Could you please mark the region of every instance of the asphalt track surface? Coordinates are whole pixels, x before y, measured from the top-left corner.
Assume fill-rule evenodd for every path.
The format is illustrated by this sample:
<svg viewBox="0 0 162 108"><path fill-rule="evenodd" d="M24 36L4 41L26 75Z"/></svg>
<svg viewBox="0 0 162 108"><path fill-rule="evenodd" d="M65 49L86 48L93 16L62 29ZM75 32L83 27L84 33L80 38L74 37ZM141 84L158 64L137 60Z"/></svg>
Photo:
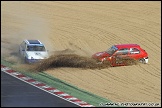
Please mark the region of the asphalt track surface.
<svg viewBox="0 0 162 108"><path fill-rule="evenodd" d="M80 107L76 105L64 100L57 97L37 88L26 83L11 76L1 71L1 107Z"/></svg>

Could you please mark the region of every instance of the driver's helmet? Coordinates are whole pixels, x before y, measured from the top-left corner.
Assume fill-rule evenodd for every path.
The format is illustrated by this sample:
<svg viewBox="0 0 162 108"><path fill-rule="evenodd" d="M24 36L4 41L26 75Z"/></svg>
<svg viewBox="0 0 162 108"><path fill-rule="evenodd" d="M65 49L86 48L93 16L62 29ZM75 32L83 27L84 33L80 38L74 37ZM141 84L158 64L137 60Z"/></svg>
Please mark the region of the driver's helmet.
<svg viewBox="0 0 162 108"><path fill-rule="evenodd" d="M31 46L27 46L27 51L33 51L34 48Z"/></svg>

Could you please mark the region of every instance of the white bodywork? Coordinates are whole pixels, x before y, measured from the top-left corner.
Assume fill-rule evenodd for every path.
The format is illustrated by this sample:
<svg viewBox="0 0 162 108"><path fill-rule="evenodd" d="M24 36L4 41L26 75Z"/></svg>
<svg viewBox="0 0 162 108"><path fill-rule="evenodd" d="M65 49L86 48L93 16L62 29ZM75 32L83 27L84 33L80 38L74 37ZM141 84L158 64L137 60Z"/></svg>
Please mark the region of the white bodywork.
<svg viewBox="0 0 162 108"><path fill-rule="evenodd" d="M19 52L21 56L25 62L30 63L36 62L42 59L47 59L49 57L48 52L43 44L39 41L41 44L31 44L27 41L29 40L25 40L20 44L19 48ZM43 47L44 49L40 51L31 50L27 50L28 46L37 46L35 47L39 46L37 47Z"/></svg>
<svg viewBox="0 0 162 108"><path fill-rule="evenodd" d="M48 52L46 51L28 51L24 52L26 53L26 58L27 56L29 60L32 56L34 59L44 59L48 58Z"/></svg>

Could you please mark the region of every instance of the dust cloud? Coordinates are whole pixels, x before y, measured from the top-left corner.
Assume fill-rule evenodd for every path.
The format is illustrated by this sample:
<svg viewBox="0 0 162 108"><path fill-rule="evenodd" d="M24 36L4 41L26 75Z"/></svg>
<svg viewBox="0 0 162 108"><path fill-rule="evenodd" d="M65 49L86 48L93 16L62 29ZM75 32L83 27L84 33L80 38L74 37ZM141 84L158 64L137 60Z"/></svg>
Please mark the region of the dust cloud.
<svg viewBox="0 0 162 108"><path fill-rule="evenodd" d="M1 46L1 58L12 63L16 63L20 64L23 63L23 62L19 53L19 46L23 40L27 39L36 40L38 39L46 46L44 47L48 46L49 54L55 50L51 50L55 48L52 47L52 49L49 44L49 40L45 37L48 35L49 35L49 26L47 22L42 18L36 17L31 18L33 19L28 18L28 19L22 22L21 23L21 19L17 24L11 26L15 27L15 30L12 30L11 28L10 32L4 30L7 28L9 29L9 26L5 26L5 24L6 23L2 23L2 26L4 26L2 29L3 33L2 31ZM7 21L11 19L9 18L3 19L3 17L2 16L2 20L6 20L6 22L9 22ZM8 15L7 17L9 17Z"/></svg>

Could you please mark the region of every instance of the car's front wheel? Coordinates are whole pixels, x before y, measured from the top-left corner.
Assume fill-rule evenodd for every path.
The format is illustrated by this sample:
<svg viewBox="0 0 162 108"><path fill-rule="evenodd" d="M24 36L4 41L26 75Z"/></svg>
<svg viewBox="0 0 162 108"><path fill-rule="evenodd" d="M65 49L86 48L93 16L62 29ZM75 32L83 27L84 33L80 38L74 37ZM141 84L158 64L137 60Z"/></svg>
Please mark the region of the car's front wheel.
<svg viewBox="0 0 162 108"><path fill-rule="evenodd" d="M24 61L25 65L27 62L27 58L25 56Z"/></svg>
<svg viewBox="0 0 162 108"><path fill-rule="evenodd" d="M139 59L139 63L140 62L144 64L146 64L146 63L144 58L140 58L142 59Z"/></svg>

